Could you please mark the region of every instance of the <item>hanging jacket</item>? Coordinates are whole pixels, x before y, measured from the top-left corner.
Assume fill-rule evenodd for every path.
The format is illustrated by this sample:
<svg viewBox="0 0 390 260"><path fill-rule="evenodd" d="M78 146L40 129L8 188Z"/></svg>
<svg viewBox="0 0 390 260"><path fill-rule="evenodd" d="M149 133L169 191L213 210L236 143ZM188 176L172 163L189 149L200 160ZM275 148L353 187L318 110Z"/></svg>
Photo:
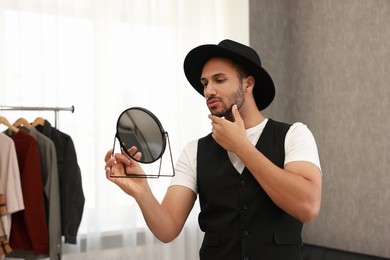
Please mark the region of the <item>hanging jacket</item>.
<svg viewBox="0 0 390 260"><path fill-rule="evenodd" d="M44 194L43 194L45 209L47 223L49 234L49 252L50 260L56 260L61 258L62 251L61 228L61 222L60 201L57 157L54 142L49 138L35 129L35 128L28 129L20 126L19 129L32 136L36 140L38 147L40 161L41 171L43 190ZM15 250L12 255L12 257L27 258L34 259L29 252L23 251L19 252Z"/></svg>
<svg viewBox="0 0 390 260"><path fill-rule="evenodd" d="M49 250L49 238L44 206L42 182L38 148L37 144L33 137L21 131L9 135L14 140L17 156L20 174L20 178L25 209L12 214L12 222L9 243L14 250L18 249L23 250L33 250L35 255L44 254L48 254Z"/></svg>
<svg viewBox="0 0 390 260"><path fill-rule="evenodd" d="M77 242L77 234L82 218L84 208L85 200L82 184L81 172L77 160L77 156L72 138L67 134L51 126L50 122L45 119L44 126L39 125L35 128L42 133L53 141L55 145L57 156L59 181L61 209L62 234L65 238L65 243L76 244Z"/></svg>

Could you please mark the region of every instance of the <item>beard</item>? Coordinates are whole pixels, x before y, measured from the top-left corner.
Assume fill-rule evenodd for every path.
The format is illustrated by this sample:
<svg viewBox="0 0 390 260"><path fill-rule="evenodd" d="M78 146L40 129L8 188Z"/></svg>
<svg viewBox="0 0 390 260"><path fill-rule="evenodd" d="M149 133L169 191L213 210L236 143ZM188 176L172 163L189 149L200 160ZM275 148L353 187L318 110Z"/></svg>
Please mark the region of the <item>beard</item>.
<svg viewBox="0 0 390 260"><path fill-rule="evenodd" d="M242 83L241 81L236 91L228 98L228 102L224 107L222 110L218 111L212 112L213 115L220 117L224 117L232 122L234 118L231 110L233 105L236 104L238 109L240 109L245 102L245 96L244 92L242 88ZM218 99L222 100L221 98Z"/></svg>

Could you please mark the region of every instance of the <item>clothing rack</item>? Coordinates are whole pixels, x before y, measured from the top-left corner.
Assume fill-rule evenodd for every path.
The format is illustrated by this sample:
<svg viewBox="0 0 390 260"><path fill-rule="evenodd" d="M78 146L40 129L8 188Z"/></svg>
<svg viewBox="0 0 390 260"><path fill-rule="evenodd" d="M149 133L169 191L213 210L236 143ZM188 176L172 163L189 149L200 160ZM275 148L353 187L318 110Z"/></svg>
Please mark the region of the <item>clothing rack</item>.
<svg viewBox="0 0 390 260"><path fill-rule="evenodd" d="M57 129L58 123L59 111L71 111L73 114L75 109L73 105L70 107L41 107L21 106L0 106L0 111L5 110L24 111L54 111L55 115L55 126Z"/></svg>

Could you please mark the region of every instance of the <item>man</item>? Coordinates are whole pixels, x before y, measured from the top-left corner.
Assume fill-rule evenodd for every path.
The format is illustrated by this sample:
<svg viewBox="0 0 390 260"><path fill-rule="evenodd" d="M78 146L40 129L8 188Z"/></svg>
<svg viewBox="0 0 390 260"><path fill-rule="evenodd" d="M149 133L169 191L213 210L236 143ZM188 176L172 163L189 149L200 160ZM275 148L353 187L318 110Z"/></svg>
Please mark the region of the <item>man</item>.
<svg viewBox="0 0 390 260"><path fill-rule="evenodd" d="M169 242L178 237L199 193L201 210L199 220L200 227L205 234L200 253L200 260L212 259L216 260L241 259L301 259L302 240L301 231L303 223L313 221L319 213L321 197L321 181L322 177L316 144L311 132L301 122L290 125L265 118L260 111L264 109L272 102L275 92L273 81L267 72L262 68L260 58L252 48L230 40L225 40L216 45L202 45L190 51L184 60L184 71L191 85L204 97L211 113L210 117L212 133L187 145L183 151L175 167L176 175L173 179L161 204L155 199L145 179L112 178L109 174L124 175L122 163L126 165L127 173L141 171L140 165L123 154L117 154L112 159L110 150L106 156L106 176L136 200L140 207L149 228L158 239L164 242ZM136 148L132 147L129 152L139 159L141 154L136 152Z"/></svg>

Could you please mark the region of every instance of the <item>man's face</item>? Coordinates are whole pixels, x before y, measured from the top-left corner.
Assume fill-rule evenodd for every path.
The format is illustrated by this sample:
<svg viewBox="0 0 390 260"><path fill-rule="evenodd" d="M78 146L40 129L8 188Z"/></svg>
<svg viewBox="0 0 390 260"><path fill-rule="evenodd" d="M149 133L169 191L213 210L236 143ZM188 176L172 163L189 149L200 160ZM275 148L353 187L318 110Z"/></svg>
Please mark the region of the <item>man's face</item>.
<svg viewBox="0 0 390 260"><path fill-rule="evenodd" d="M244 104L245 98L242 81L239 79L238 72L232 61L226 58L216 57L208 60L204 66L200 79L204 87L204 93L209 111L214 115L221 117L232 118L231 111L231 107L237 103L238 109Z"/></svg>

